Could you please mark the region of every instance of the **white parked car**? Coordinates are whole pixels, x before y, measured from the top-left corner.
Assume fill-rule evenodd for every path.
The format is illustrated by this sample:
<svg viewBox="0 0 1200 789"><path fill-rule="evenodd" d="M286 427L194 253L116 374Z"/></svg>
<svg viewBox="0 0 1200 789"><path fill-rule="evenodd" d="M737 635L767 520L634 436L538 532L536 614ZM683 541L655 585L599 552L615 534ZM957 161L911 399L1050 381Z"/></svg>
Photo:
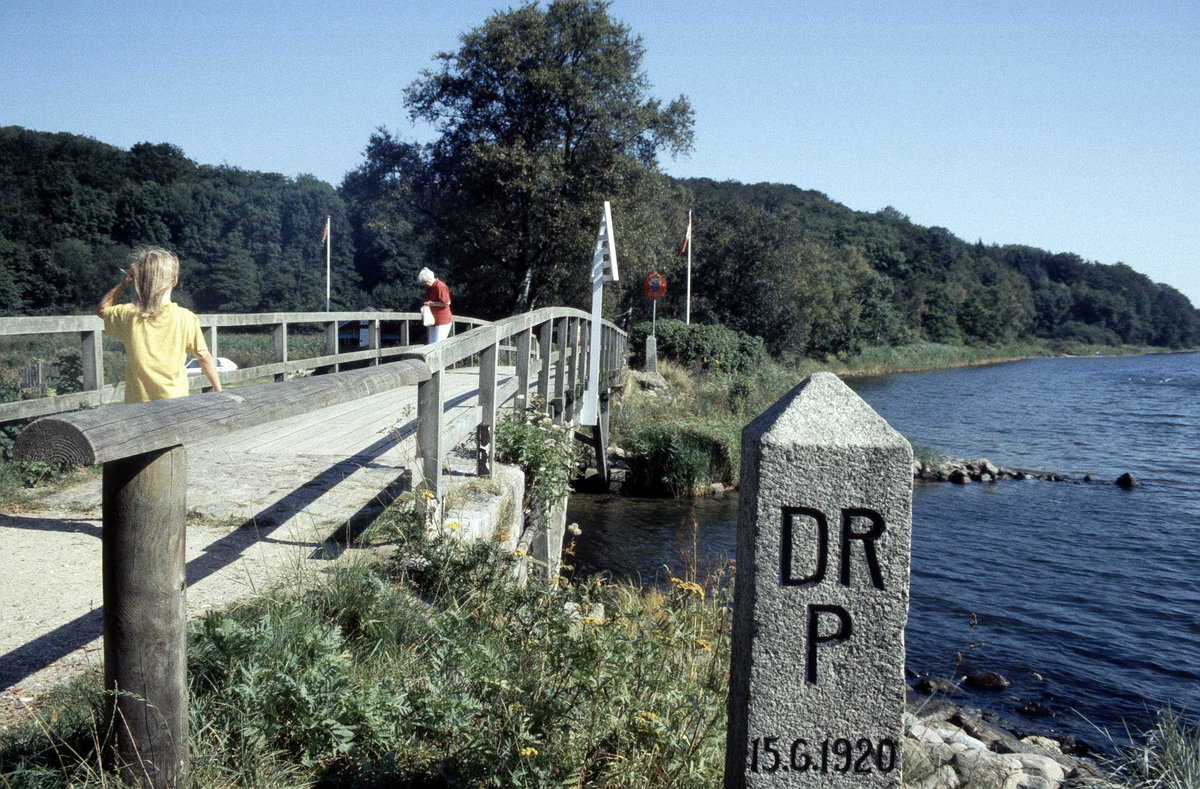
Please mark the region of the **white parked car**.
<svg viewBox="0 0 1200 789"><path fill-rule="evenodd" d="M216 357L216 363L218 372L224 372L238 370L238 365L227 358L223 357ZM195 358L189 358L185 366L188 375L198 375L202 373L199 363Z"/></svg>

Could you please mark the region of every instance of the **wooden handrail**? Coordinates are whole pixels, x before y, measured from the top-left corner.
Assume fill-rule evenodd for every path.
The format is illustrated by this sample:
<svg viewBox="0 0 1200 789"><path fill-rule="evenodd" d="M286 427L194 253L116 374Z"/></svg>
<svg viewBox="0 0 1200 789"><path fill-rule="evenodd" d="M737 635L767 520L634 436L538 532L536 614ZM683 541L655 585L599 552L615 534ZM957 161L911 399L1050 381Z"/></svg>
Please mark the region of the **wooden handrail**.
<svg viewBox="0 0 1200 789"><path fill-rule="evenodd" d="M274 362L221 373L223 385L271 376L280 381L293 374L335 371L343 364L360 361L378 364L401 358L401 353L421 334L420 313L412 312L328 312L229 314L199 314L198 318L213 356L219 355L219 328L273 327L276 333ZM92 314L63 316L0 317L0 336L76 333L80 336L83 391L0 404L0 423L32 418L122 402L124 394L124 383L104 384L102 344L103 321ZM297 360L289 358L287 326L303 324L324 324L327 332L326 354ZM339 353L337 346L337 326L353 322L367 323L369 338L367 349ZM403 346L383 348L380 342L380 323L400 323ZM467 317L456 317L454 329L457 333L487 325L488 321ZM210 388L204 376L193 376L188 385L194 391L205 391Z"/></svg>
<svg viewBox="0 0 1200 789"><path fill-rule="evenodd" d="M400 387L417 384L431 376L429 368L420 360L405 360L376 367L246 388L63 414L37 420L21 433L14 446L14 454L18 459L86 465L103 463L211 438L237 430L312 411Z"/></svg>

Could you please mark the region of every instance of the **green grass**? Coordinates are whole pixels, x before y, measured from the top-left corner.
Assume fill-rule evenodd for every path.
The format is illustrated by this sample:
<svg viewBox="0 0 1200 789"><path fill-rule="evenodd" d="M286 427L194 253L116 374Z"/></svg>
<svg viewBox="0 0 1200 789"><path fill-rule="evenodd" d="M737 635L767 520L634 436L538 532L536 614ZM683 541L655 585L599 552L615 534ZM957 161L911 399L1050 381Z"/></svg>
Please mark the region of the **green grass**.
<svg viewBox="0 0 1200 789"><path fill-rule="evenodd" d="M1114 778L1133 789L1195 789L1200 786L1200 723L1188 720L1185 714L1168 709L1159 712L1155 724L1140 735L1129 738L1131 743L1127 745L1116 745L1110 736L1109 741L1116 755L1106 761L1106 766Z"/></svg>
<svg viewBox="0 0 1200 789"><path fill-rule="evenodd" d="M320 578L299 578L263 597L196 621L188 633L193 783L203 787L360 786L588 786L592 787L715 786L721 782L728 669L728 577L677 577L665 591L593 580L575 584L515 586L510 580L517 558L487 544L463 545L447 538L406 544L405 559L386 563L353 561ZM39 720L0 734L0 786L113 786L112 779L96 769L98 680L91 678L46 703Z"/></svg>

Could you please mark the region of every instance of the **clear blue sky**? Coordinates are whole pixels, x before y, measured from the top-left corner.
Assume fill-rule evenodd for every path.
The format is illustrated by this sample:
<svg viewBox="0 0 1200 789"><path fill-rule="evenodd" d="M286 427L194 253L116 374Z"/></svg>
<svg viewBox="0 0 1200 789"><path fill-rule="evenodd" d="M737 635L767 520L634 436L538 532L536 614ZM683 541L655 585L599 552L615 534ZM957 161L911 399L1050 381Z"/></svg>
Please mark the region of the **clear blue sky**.
<svg viewBox="0 0 1200 789"><path fill-rule="evenodd" d="M755 1L614 0L609 12L643 38L652 95L667 100L684 93L695 109L696 150L687 158L662 163L672 176L792 183L866 212L892 205L919 224L942 226L970 242L1026 244L1105 263L1123 263L1200 300L1200 1L1055 0ZM410 124L401 94L438 51L457 49L457 36L510 4L479 0L187 2L5 0L0 5L0 125L78 133L124 148L141 141L175 143L194 161L293 175L308 173L336 185L361 159L369 134L380 125L403 137L427 140L428 131Z"/></svg>

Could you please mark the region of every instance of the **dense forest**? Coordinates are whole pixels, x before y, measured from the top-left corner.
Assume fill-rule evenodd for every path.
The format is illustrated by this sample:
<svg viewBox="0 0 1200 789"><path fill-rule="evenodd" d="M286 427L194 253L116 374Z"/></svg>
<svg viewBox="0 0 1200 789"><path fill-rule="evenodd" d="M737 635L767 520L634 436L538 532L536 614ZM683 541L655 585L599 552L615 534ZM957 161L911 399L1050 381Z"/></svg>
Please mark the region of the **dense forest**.
<svg viewBox="0 0 1200 789"><path fill-rule="evenodd" d="M608 315L624 326L649 318L651 306L640 285L647 272L660 271L671 284L658 305L659 317L683 317L685 259L679 254L689 209L693 214L691 319L725 325L762 337L774 354L826 357L862 348L922 342L988 344L1029 336L1177 348L1200 346L1200 314L1181 293L1120 264L1107 265L1024 246L970 244L942 228L918 226L894 208L861 213L797 186L673 179L660 172L658 156L691 150L692 110L683 96L665 104L648 96L640 40L593 0L561 0L498 13L462 37L462 50L441 55L404 94L411 115L433 123L441 136L421 147L381 129L366 142L363 163L336 187L307 175L292 177L196 163L171 143L140 143L127 150L71 134L0 127L0 316L90 312L138 245L159 244L177 251L183 268L176 299L200 312L317 311L325 304L324 220L331 215L333 309L415 309L419 300L416 272L427 264L450 284L457 312L490 319L544 304L588 307L591 252L603 200L612 200L622 281L608 288Z"/></svg>

